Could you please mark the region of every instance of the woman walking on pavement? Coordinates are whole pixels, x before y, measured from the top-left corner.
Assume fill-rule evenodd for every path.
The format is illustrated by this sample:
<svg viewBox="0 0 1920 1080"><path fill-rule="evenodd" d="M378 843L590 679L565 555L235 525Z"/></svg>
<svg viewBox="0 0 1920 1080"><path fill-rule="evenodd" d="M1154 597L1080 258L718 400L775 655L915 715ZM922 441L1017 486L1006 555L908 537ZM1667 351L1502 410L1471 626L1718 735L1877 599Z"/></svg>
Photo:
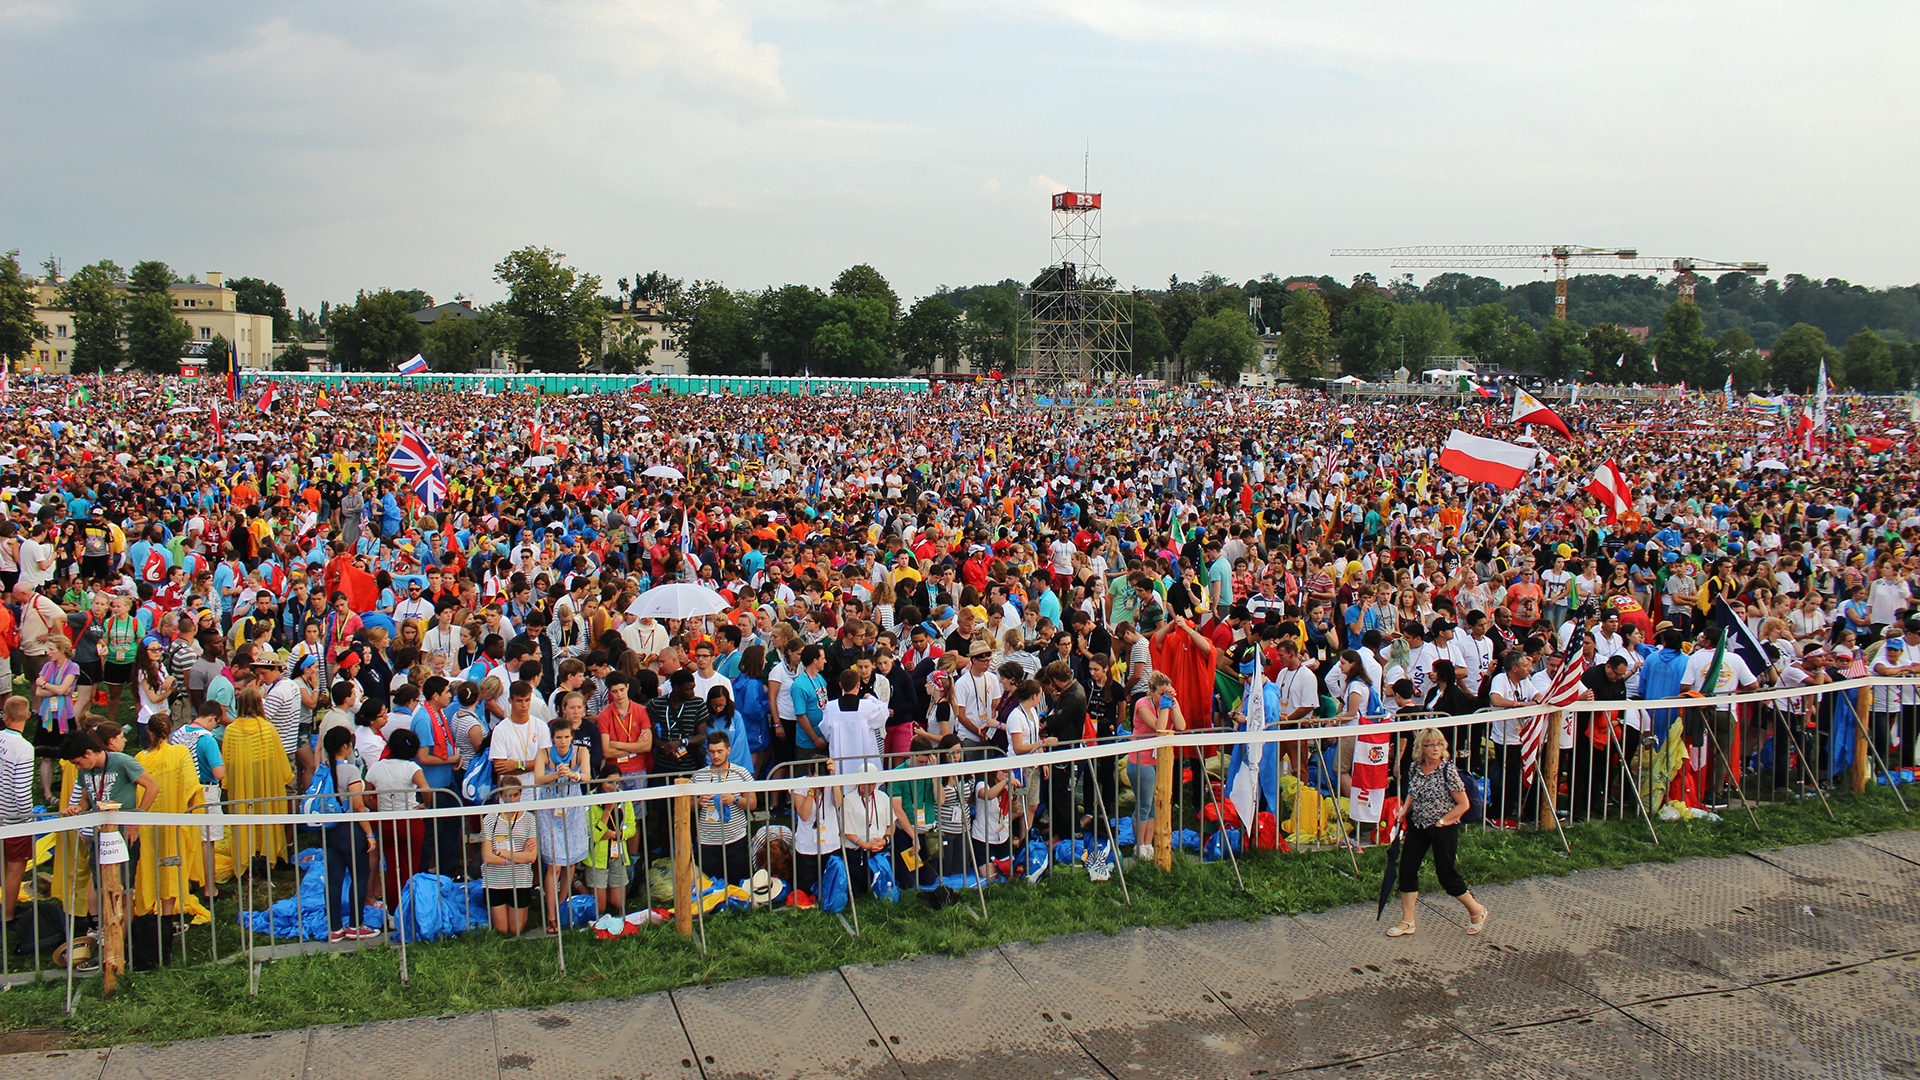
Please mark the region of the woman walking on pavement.
<svg viewBox="0 0 1920 1080"><path fill-rule="evenodd" d="M1407 798L1402 802L1399 815L1405 838L1398 868L1403 920L1386 932L1391 938L1415 934L1420 866L1431 849L1436 873L1443 888L1462 903L1470 916L1466 932L1475 936L1483 930L1491 912L1473 898L1456 866L1461 819L1470 808L1465 786L1457 767L1449 760L1447 739L1438 728L1427 728L1417 737L1414 749L1415 764L1407 779Z"/></svg>

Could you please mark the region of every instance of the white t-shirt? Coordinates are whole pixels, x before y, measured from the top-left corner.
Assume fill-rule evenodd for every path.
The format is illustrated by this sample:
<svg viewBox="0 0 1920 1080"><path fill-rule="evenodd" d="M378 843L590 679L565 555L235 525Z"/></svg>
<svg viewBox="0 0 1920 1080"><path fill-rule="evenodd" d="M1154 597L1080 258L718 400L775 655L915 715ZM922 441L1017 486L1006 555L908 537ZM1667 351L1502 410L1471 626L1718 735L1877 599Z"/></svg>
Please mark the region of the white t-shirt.
<svg viewBox="0 0 1920 1080"><path fill-rule="evenodd" d="M1702 648L1689 655L1682 688L1713 696L1730 694L1756 686L1756 679L1742 658L1730 650L1725 652L1715 686L1709 690L1703 686L1708 668L1712 665L1716 649ZM1731 703L1721 702L1717 707L1724 710L1731 707Z"/></svg>
<svg viewBox="0 0 1920 1080"><path fill-rule="evenodd" d="M1272 677L1279 699L1280 715L1269 720L1280 720L1304 707L1310 711L1302 719L1310 718L1320 702L1316 682L1312 670L1303 667L1290 671L1283 669L1277 670Z"/></svg>
<svg viewBox="0 0 1920 1080"><path fill-rule="evenodd" d="M884 767L879 755L880 743L878 732L884 729L886 711L884 705L871 696L858 699L854 710L842 709L839 698L831 699L823 710L820 732L827 740L829 756L833 758L836 772L846 774L858 772L871 763L876 769Z"/></svg>
<svg viewBox="0 0 1920 1080"><path fill-rule="evenodd" d="M49 562L44 570L40 565L42 561L55 559L55 548L30 537L21 541L19 548L19 583L37 589L53 577L53 563Z"/></svg>
<svg viewBox="0 0 1920 1080"><path fill-rule="evenodd" d="M539 750L551 747L551 734L548 725L532 718L531 714L526 723L516 723L510 719L493 727L489 755L492 761L530 762L537 758Z"/></svg>
<svg viewBox="0 0 1920 1080"><path fill-rule="evenodd" d="M794 852L801 855L830 854L841 850L842 843L838 809L833 805L830 788L811 789L802 787L793 789L790 793L795 799L806 796L814 797L813 815L809 818L796 820L794 826Z"/></svg>
<svg viewBox="0 0 1920 1080"><path fill-rule="evenodd" d="M963 710L974 725L980 727L995 717L1001 691L999 678L991 672L976 676L969 671L957 672L953 679L953 702L955 710L955 730L963 742L978 744L980 737L959 723L958 713Z"/></svg>

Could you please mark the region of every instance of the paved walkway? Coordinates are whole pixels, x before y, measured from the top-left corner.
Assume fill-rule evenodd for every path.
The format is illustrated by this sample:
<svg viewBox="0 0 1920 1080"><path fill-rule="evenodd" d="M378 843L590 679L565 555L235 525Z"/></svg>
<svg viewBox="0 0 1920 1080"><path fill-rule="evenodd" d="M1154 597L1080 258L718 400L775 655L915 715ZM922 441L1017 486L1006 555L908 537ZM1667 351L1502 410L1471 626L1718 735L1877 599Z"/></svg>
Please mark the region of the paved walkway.
<svg viewBox="0 0 1920 1080"><path fill-rule="evenodd" d="M1296 1073L1346 1077L1439 1078L1675 1077L1691 1080L1920 1075L1920 938L1911 927L1920 903L1920 831L1734 857L1584 873L1481 890L1495 917L1485 937L1465 937L1457 905L1429 902L1419 936L1391 942L1369 906L1306 916L1062 939L874 967L850 967L795 980L738 982L629 999L152 1046L0 1058L0 1080L175 1078L206 1080L661 1078L712 1080L727 1078L1251 1078Z"/></svg>

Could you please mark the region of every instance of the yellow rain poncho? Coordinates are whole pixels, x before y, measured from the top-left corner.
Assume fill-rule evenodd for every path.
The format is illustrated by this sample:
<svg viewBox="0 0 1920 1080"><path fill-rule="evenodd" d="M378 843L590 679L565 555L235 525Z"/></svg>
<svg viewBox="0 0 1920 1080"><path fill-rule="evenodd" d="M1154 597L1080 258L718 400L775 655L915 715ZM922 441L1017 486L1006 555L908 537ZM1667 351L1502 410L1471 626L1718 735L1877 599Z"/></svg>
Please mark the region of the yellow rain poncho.
<svg viewBox="0 0 1920 1080"><path fill-rule="evenodd" d="M54 895L60 900L65 911L77 917L91 915L90 894L92 886L92 852L83 848L78 830L68 830L55 834L52 864L50 868ZM64 808L70 800L78 776L72 761L61 760L59 764L60 771L58 807Z"/></svg>
<svg viewBox="0 0 1920 1080"><path fill-rule="evenodd" d="M190 885L200 883L204 877L204 859L199 828L183 826L145 826L139 828L140 859L135 872L133 911L138 916L158 911L177 912ZM136 759L159 784L159 792L149 810L158 813L190 813L204 801L191 753L185 746L165 744L139 753Z"/></svg>
<svg viewBox="0 0 1920 1080"><path fill-rule="evenodd" d="M235 803L226 807L227 844L231 849L233 866L239 871L247 867L255 854L265 855L270 864L286 862L289 846L289 828L281 825L248 827L239 823L245 815L293 813L294 801L288 794L295 775L275 729L264 717L238 717L227 729L221 744L227 771L224 785L226 796Z"/></svg>

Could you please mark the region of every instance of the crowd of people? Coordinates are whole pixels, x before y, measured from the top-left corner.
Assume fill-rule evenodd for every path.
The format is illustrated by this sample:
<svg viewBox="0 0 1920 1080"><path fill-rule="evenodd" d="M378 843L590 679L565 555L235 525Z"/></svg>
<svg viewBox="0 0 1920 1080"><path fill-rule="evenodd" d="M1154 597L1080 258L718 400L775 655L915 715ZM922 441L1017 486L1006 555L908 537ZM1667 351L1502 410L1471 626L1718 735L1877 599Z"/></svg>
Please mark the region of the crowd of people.
<svg viewBox="0 0 1920 1080"><path fill-rule="evenodd" d="M1575 439L1539 430L1540 461L1511 492L1470 484L1437 465L1449 429L1519 438L1502 414L1453 402L1334 402L1315 393L1234 390L1041 403L999 383L812 397L449 394L374 383L278 388L269 414L174 381L123 376L12 386L0 425L0 650L15 677L0 734L0 824L103 807L285 811L474 805L474 816L326 825L325 868L358 893L326 908L336 941L382 934L364 912L394 912L413 874L482 879L497 929L557 928L569 896L592 895L597 912L624 912L669 832L641 800L524 813L521 799L834 772L845 785L698 797L699 864L713 880L815 892L834 853L856 893L869 888L876 853L942 903L950 881L1018 877L1029 838L1092 835L1086 860L1096 874L1116 833L1153 854L1157 763L1149 752L1023 769L1021 756L1077 743L1245 725L1246 703L1220 688L1257 666L1272 687L1262 723L1301 730L1279 767L1338 796L1352 785L1354 743L1322 748L1312 726L1416 712L1458 714L1541 702L1565 665L1578 664L1583 695L1622 702L1603 737L1564 732L1569 772L1597 778L1574 796L1574 818L1617 810L1631 786L1603 781L1667 734L1667 719L1631 701L1920 672L1920 498L1901 408L1860 400L1816 439L1793 440L1711 400L1621 404L1593 399L1566 411ZM1495 722L1400 739L1392 772L1420 849L1448 855L1441 882L1484 920L1450 861L1467 772L1488 772L1487 817L1505 825L1531 816L1518 723ZM130 836L136 910L172 911L218 888L163 830ZM1891 768L1913 767L1920 699L1911 688L1872 698L1871 737ZM271 870L294 850L291 830L226 829L221 866L235 875ZM704 585L724 599L723 614L684 621L637 617L636 599L668 582ZM1700 737L1757 747L1778 734L1769 719L1709 706ZM432 506L388 462L399 441L418 437L446 479ZM1584 490L1597 462L1611 458L1632 484L1631 508L1613 513ZM986 757L1000 766L962 779L888 783L896 767ZM1770 756L1776 783L1826 782L1812 750ZM1708 756L1687 796L1710 807L1739 779ZM5 899L10 919L34 845L7 841ZM1758 664L1728 650L1721 601L1766 651ZM1894 441L1871 453L1852 434Z"/></svg>

